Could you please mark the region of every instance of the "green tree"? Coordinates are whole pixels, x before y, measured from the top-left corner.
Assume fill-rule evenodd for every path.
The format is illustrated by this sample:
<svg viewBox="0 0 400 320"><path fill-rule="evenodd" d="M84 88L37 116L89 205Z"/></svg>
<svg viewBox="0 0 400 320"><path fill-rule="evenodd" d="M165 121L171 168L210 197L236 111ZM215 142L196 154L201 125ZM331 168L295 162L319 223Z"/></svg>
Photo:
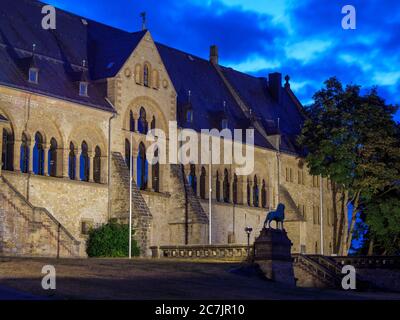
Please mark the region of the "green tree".
<svg viewBox="0 0 400 320"><path fill-rule="evenodd" d="M370 199L384 189L394 185L400 178L399 170L400 152L398 145L397 126L393 119L397 107L385 104L383 99L379 97L375 88L363 95L360 92L360 86L354 85L348 85L344 88L336 78L330 78L325 83L325 87L316 93L313 98L314 102L306 111L307 117L299 141L306 151L306 162L311 174L330 178L335 202L334 237L334 252L341 254L347 254L351 244L356 222L356 217L362 206L364 199ZM348 214L349 203L351 210Z"/></svg>
<svg viewBox="0 0 400 320"><path fill-rule="evenodd" d="M90 230L87 245L87 253L89 257L127 257L129 254L129 226L125 224L120 224L112 221L96 229ZM138 247L136 241L132 240L132 256L138 256L140 252Z"/></svg>

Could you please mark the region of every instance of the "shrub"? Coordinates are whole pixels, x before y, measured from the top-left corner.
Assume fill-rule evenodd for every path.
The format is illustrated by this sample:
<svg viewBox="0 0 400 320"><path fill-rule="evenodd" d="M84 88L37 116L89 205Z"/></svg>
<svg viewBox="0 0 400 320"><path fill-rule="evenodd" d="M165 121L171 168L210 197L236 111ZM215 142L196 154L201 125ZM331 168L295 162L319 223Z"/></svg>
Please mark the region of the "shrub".
<svg viewBox="0 0 400 320"><path fill-rule="evenodd" d="M125 224L120 224L112 221L96 229L90 229L89 236L87 243L87 253L89 257L127 257L129 252L129 245L128 241L129 237L129 226ZM132 239L132 256L138 256L140 252L136 241Z"/></svg>

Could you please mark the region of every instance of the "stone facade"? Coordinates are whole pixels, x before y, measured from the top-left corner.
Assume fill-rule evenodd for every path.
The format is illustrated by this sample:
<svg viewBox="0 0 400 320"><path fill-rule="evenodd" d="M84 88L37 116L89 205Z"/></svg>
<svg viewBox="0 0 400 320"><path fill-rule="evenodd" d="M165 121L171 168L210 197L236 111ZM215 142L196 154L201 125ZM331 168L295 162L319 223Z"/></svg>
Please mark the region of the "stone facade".
<svg viewBox="0 0 400 320"><path fill-rule="evenodd" d="M192 191L186 179L190 172L190 166L160 164L156 191L154 187L152 167L148 169L148 183L145 189L135 185L138 180L137 169L138 147L142 143L146 149L153 143L146 140L146 135L138 132L141 107L145 109L148 126L155 118L155 127L163 130L166 134L166 143L170 140L168 122L177 120L177 94L151 35L148 31L116 76L105 80L108 99L116 111L110 112L56 98L36 94L0 85L0 114L8 120L0 123L2 133L8 132L13 138L13 165L0 172L30 206L43 208L67 230L75 240L81 243L79 254L85 256L85 226L97 226L106 222L113 217L127 222L129 211L129 169L124 160L130 157L127 151L132 149L134 190L133 195L133 207L135 235L142 249L142 255L148 255L150 246L193 244L207 244L209 239L209 167L205 164L205 196L200 195L201 164L196 166L197 187ZM321 252L321 222L323 227L323 245L325 254L332 254L332 197L328 180L310 176L300 158L294 155L255 146L255 170L249 177L238 177L237 204L232 203L234 166L213 165L212 170L211 237L213 244L246 244L247 236L243 229L247 226L253 227L252 242L262 227L268 210L275 208L279 202L285 203L287 210L285 227L293 244L292 252L317 253ZM34 154L35 138L37 132L43 137L44 166L42 175L33 174L33 156L29 158L28 172L24 173L21 167L21 144L26 136L30 156ZM221 181L219 194L223 194L222 178L226 169L229 177L231 197L228 204L217 200L216 180L218 174ZM89 172L88 181L80 181L80 157L84 141L88 149ZM51 139L57 140L57 163L54 175L50 176L48 161ZM264 180L266 187L266 199L265 208L252 202L256 176L261 200L261 185ZM71 151L76 155L76 178L72 180L68 170ZM14 250L0 252L5 253L25 254L24 245L25 237ZM101 151L97 180L94 172L96 149ZM13 212L8 207L0 207L1 214L8 222ZM6 234L7 224L2 226L0 237L4 243ZM250 206L247 197L248 179L250 186ZM148 79L143 79L143 69L147 67ZM28 234L30 229L16 221ZM321 202L323 221L320 219ZM0 195L6 192L1 188ZM3 151L6 146L0 144Z"/></svg>

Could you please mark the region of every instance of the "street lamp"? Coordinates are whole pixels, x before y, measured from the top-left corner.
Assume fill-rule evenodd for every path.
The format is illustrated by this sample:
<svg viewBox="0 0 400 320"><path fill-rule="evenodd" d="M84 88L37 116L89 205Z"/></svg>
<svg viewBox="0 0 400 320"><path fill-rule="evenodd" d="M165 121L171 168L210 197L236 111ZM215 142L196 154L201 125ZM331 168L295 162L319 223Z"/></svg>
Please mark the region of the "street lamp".
<svg viewBox="0 0 400 320"><path fill-rule="evenodd" d="M251 233L253 230L254 229L248 226L246 226L245 229L244 229L247 234L247 247L248 253L247 251L248 260L250 257L250 237Z"/></svg>

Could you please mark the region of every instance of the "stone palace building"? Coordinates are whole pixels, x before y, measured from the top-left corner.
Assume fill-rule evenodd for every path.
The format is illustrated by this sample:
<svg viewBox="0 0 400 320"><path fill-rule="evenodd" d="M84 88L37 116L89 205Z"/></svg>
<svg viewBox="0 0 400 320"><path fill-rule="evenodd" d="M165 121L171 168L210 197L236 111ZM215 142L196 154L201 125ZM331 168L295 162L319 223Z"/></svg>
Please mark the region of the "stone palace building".
<svg viewBox="0 0 400 320"><path fill-rule="evenodd" d="M211 46L209 59L204 59L156 42L148 30L130 33L58 9L56 30L44 30L41 25L43 3L29 0L2 0L0 8L0 141L1 159L0 182L0 255L85 256L85 242L89 229L105 223L113 218L126 222L129 215L129 166L132 158L134 177L132 200L135 235L143 255L148 254L150 246L190 244L207 244L209 240L209 192L211 188L212 244L243 244L247 243L246 226L252 227L251 241L259 234L268 210L274 210L280 201L286 205L286 229L293 244L292 252L320 253L323 245L325 255L332 253L334 215L330 181L309 175L296 142L304 118L302 105L291 90L288 76L283 82L279 73L272 73L266 78L251 76L220 65L217 46ZM148 164L145 150L152 143L146 140L147 130L158 127L168 134L170 121L177 121L178 128L203 129L255 129L255 170L248 176L236 176L233 165L208 165ZM129 142L133 132L133 145Z"/></svg>

